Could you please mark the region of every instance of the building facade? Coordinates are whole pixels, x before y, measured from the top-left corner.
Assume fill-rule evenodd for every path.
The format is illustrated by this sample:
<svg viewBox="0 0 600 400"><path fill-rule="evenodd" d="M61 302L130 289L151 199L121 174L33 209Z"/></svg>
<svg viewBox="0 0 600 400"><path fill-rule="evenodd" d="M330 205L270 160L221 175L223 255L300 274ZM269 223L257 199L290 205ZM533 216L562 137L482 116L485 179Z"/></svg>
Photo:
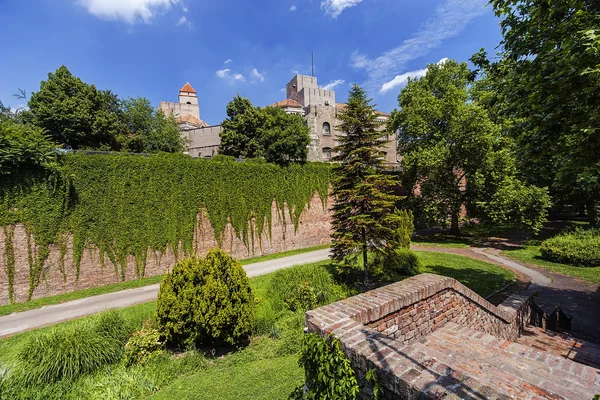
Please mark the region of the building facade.
<svg viewBox="0 0 600 400"><path fill-rule="evenodd" d="M316 77L297 74L286 86L286 99L269 106L282 108L286 113L302 115L310 131L310 142L308 152L308 161L330 162L333 156L333 150L336 145L337 137L344 134L335 128L340 124L339 115L345 108L346 104L336 102L335 91L319 88ZM188 139L188 153L193 157L207 158L216 155L220 144L220 133L223 128L219 125L211 126L200 119L200 109L197 94L190 84L186 83L179 93L179 103L161 102L160 107L164 112L174 114L184 136ZM386 162L391 165L398 165L397 144L397 136L395 132L388 136L388 143L386 147L381 149L385 154ZM391 115L377 111L379 121L386 122Z"/></svg>

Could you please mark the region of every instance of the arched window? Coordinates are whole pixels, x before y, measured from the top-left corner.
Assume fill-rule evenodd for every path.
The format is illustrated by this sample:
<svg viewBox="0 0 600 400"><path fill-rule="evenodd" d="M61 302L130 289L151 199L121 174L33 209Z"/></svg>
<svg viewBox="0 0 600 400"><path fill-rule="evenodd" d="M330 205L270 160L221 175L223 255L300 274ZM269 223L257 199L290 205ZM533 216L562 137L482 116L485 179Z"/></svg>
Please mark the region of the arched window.
<svg viewBox="0 0 600 400"><path fill-rule="evenodd" d="M192 103L191 102L187 102L186 104L191 105Z"/></svg>
<svg viewBox="0 0 600 400"><path fill-rule="evenodd" d="M322 149L322 160L326 162L331 161L331 148L326 147Z"/></svg>
<svg viewBox="0 0 600 400"><path fill-rule="evenodd" d="M324 122L326 123L323 123L323 135L326 136L330 136L331 134L331 127L329 123L328 122Z"/></svg>

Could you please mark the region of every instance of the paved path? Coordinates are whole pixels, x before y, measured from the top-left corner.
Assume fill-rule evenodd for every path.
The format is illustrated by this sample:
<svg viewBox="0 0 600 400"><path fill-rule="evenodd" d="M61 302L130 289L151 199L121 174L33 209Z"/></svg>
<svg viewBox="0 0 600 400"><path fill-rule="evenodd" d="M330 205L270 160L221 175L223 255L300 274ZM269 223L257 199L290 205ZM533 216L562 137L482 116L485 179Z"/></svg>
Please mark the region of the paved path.
<svg viewBox="0 0 600 400"><path fill-rule="evenodd" d="M55 305L47 306L37 309L12 314L5 316L0 316L0 337L8 336L17 333L93 314L105 310L126 307L155 300L159 289L159 284L111 293L90 297ZM249 277L267 274L277 270L301 264L312 263L329 259L329 249L315 251L243 266Z"/></svg>

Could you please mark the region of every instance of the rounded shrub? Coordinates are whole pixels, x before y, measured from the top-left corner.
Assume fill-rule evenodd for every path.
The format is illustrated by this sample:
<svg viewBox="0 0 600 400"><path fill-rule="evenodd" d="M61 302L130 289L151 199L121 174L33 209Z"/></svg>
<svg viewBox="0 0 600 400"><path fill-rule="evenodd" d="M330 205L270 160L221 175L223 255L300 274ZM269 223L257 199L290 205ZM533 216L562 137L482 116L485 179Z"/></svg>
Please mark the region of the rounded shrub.
<svg viewBox="0 0 600 400"><path fill-rule="evenodd" d="M166 275L161 283L157 304L157 322L167 344L171 346L198 347L202 345L235 345L245 340L250 333L254 299L248 278L240 263L221 250L217 249L209 251L205 258L192 258L184 260L175 265L172 272Z"/></svg>
<svg viewBox="0 0 600 400"><path fill-rule="evenodd" d="M160 332L156 329L148 325L144 325L141 329L133 333L125 345L124 354L125 365L130 366L136 364L144 365L154 355L161 350L163 344L161 341Z"/></svg>
<svg viewBox="0 0 600 400"><path fill-rule="evenodd" d="M268 287L268 296L272 302L273 308L277 311L288 309L292 311L313 309L318 306L335 301L343 297L346 297L344 288L334 282L332 274L328 271L324 265L314 264L302 265L280 270L274 273Z"/></svg>
<svg viewBox="0 0 600 400"><path fill-rule="evenodd" d="M384 258L384 269L394 272L401 275L413 275L418 273L421 266L420 260L419 260L415 252L405 248L400 248L393 251Z"/></svg>
<svg viewBox="0 0 600 400"><path fill-rule="evenodd" d="M600 229L586 229L578 228L572 231L560 234L543 242L540 249L542 258L554 262L584 267L595 267L600 266Z"/></svg>

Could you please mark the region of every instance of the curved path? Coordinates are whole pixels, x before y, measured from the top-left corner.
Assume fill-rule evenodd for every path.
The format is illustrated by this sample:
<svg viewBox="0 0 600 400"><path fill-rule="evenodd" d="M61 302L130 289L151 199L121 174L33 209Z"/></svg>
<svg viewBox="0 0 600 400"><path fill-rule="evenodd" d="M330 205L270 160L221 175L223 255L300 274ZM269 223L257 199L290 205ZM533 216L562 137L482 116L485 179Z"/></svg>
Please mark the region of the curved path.
<svg viewBox="0 0 600 400"><path fill-rule="evenodd" d="M156 300L160 284L156 284L138 288L94 296L40 308L12 314L0 317L0 338L33 329L97 313L108 309L121 308ZM295 265L311 263L327 260L329 256L329 249L315 251L252 264L244 266L248 276L252 277L267 274L280 269L291 267Z"/></svg>

